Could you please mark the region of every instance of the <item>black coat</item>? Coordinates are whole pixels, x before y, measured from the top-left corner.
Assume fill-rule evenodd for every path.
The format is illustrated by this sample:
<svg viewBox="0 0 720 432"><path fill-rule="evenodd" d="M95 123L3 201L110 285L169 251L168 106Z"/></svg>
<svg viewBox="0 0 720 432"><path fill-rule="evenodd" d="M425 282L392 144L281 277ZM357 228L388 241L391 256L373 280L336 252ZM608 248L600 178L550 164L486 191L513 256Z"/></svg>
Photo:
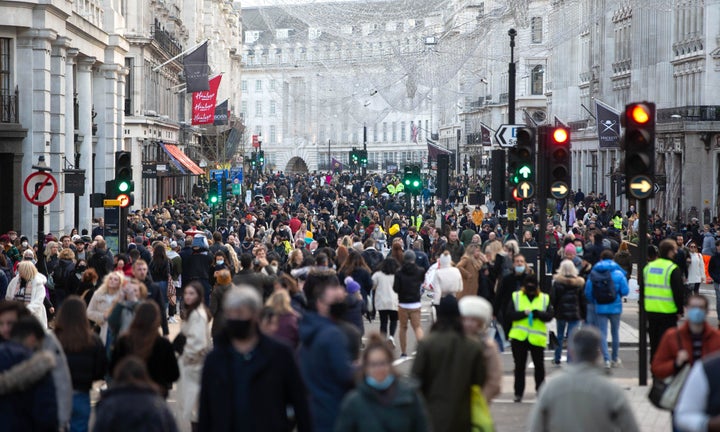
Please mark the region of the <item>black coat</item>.
<svg viewBox="0 0 720 432"><path fill-rule="evenodd" d="M149 374L152 380L158 385L165 396L166 396L173 383L179 379L179 369L172 345L167 339L157 336L149 357L146 362ZM121 336L116 342L112 352L110 364L110 372L114 373L115 366L125 357L131 354L127 336Z"/></svg>
<svg viewBox="0 0 720 432"><path fill-rule="evenodd" d="M306 390L291 348L279 342L261 335L258 344L253 352L254 372L249 388L233 388L233 347L225 340L218 341L215 348L206 358L203 370L200 396L199 423L199 430L209 432L229 432L237 430L271 432L286 432L291 430L287 414L287 406L293 406L299 432L312 431ZM248 425L248 419L234 418L234 410L235 392L245 392L249 393L252 413L252 425Z"/></svg>
<svg viewBox="0 0 720 432"><path fill-rule="evenodd" d="M134 387L114 387L103 393L95 410L96 414L93 432L123 432L127 431L140 432L174 432L178 430L173 414L163 399L152 390Z"/></svg>
<svg viewBox="0 0 720 432"><path fill-rule="evenodd" d="M84 350L77 352L65 352L74 390L86 392L91 389L93 381L101 380L106 375L108 363L106 351L98 335L93 334L93 344Z"/></svg>
<svg viewBox="0 0 720 432"><path fill-rule="evenodd" d="M393 289L398 295L399 303L416 303L421 301L421 286L424 281L425 271L414 263L409 263L405 262L395 275Z"/></svg>
<svg viewBox="0 0 720 432"><path fill-rule="evenodd" d="M553 306L555 310L555 318L559 320L572 321L577 321L585 318L585 311L586 307L584 293L584 279L579 277L573 278L567 278L559 275L554 278L553 286L554 290Z"/></svg>

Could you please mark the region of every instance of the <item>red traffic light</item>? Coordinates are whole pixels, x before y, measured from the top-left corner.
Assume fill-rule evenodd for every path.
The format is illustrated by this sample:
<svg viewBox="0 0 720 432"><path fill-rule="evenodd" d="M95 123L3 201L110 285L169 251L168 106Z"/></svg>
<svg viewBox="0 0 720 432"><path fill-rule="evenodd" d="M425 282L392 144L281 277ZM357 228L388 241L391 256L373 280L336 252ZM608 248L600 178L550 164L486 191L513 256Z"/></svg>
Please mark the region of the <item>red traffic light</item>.
<svg viewBox="0 0 720 432"><path fill-rule="evenodd" d="M512 195L515 201L519 202L523 200L523 198L519 196L518 195L518 191L516 187L515 186L512 190Z"/></svg>
<svg viewBox="0 0 720 432"><path fill-rule="evenodd" d="M557 128L553 131L552 135L554 142L559 144L563 144L567 142L569 138L567 130L564 128Z"/></svg>
<svg viewBox="0 0 720 432"><path fill-rule="evenodd" d="M631 107L629 111L630 113L630 117L635 123L640 124L646 124L650 120L651 116L649 108L643 104L638 104Z"/></svg>

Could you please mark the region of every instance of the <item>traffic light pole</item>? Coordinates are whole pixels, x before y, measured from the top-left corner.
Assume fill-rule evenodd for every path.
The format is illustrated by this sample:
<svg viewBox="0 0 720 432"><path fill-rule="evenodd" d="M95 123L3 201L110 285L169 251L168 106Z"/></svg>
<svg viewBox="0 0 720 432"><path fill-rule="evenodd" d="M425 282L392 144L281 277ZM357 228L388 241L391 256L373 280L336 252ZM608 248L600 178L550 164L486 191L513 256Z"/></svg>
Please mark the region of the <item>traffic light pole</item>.
<svg viewBox="0 0 720 432"><path fill-rule="evenodd" d="M515 124L515 105L516 83L516 66L514 62L514 51L515 43L514 39L518 32L512 28L508 31L508 35L510 38L510 61L508 65L508 123L512 125ZM516 211L516 218L521 218L523 206L522 200L518 201L515 201ZM514 235L515 231L515 221L508 220L508 230L509 234ZM508 197L508 207L510 207L511 203L510 197Z"/></svg>
<svg viewBox="0 0 720 432"><path fill-rule="evenodd" d="M648 241L647 235L648 227L648 208L647 199L638 199L639 226L639 261L637 267L637 280L640 288L639 293L639 372L638 374L640 386L647 386L648 349L647 344L647 319L644 304L645 293L644 292L644 278L643 271L647 263Z"/></svg>
<svg viewBox="0 0 720 432"><path fill-rule="evenodd" d="M367 129L366 125L363 125L363 150L365 155L367 155ZM367 169L366 164L361 163L362 167L362 173L363 179L366 175Z"/></svg>

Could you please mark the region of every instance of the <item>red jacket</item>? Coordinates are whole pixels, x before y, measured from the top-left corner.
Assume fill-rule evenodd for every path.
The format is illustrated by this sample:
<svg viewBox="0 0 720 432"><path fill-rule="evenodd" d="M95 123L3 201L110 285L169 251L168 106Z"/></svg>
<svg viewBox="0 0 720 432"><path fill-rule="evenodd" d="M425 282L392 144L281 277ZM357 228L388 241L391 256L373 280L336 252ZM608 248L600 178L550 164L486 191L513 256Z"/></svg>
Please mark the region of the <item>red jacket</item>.
<svg viewBox="0 0 720 432"><path fill-rule="evenodd" d="M678 333L679 331L682 348L688 352L689 356L689 361L692 365L692 342L690 332L689 323L685 322L683 325L677 328L672 328L666 331L661 340L652 362L651 367L652 374L656 378L663 379L672 376L678 371L675 366L675 361L680 348L678 345ZM702 348L702 358L710 354L715 352L720 351L720 331L705 323L705 328L703 333Z"/></svg>

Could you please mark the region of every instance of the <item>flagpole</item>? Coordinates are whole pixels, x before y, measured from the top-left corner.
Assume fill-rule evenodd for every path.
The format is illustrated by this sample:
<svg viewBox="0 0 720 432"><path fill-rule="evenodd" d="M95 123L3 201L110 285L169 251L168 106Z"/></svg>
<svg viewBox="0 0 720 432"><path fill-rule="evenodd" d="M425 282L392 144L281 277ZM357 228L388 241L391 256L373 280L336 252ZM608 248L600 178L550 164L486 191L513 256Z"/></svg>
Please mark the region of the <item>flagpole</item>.
<svg viewBox="0 0 720 432"><path fill-rule="evenodd" d="M159 70L161 68L175 60L180 57L186 54L195 50L204 44L210 41L207 38L206 40L195 46L186 50L175 56L163 63L153 68L152 71L155 72Z"/></svg>

